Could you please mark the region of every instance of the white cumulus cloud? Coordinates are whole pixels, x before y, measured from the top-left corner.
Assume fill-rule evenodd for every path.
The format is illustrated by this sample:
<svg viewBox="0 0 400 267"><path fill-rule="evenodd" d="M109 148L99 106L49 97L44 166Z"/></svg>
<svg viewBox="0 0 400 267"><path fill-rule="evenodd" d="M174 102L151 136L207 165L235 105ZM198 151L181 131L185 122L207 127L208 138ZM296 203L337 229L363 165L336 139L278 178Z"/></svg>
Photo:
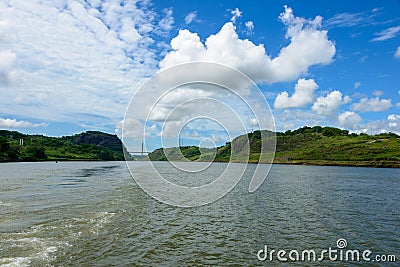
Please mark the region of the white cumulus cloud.
<svg viewBox="0 0 400 267"><path fill-rule="evenodd" d="M113 125L122 118L127 104L132 94L132 87L145 78L151 76L158 68L158 52L153 49L156 38L170 30L173 24L172 9L167 9L158 15L152 8L149 2L126 1L122 6L118 1L66 1L14 0L4 5L0 3L0 88L2 95L0 99L0 113L23 118L74 123L79 125L85 123L95 127L103 125ZM161 39L157 46L162 45Z"/></svg>
<svg viewBox="0 0 400 267"><path fill-rule="evenodd" d="M291 108L296 108L303 107L313 102L314 97L314 91L319 87L313 79L308 80L303 78L298 80L297 84L295 86L295 91L291 97L286 90L280 94L276 98L274 103L274 107L278 109Z"/></svg>
<svg viewBox="0 0 400 267"><path fill-rule="evenodd" d="M390 114L387 119L393 121L400 120L400 115L394 114Z"/></svg>
<svg viewBox="0 0 400 267"><path fill-rule="evenodd" d="M345 111L338 116L338 122L339 126L351 129L353 130L358 129L360 128L360 124L362 120L362 119L359 115L352 111Z"/></svg>
<svg viewBox="0 0 400 267"><path fill-rule="evenodd" d="M339 91L335 90L327 95L326 97L321 97L317 98L316 102L313 104L312 109L313 110L318 114L326 116L333 116L340 106L341 105L347 101L348 101L348 98L342 98L342 93Z"/></svg>
<svg viewBox="0 0 400 267"><path fill-rule="evenodd" d="M266 82L270 83L282 81L288 81L296 79L300 75L307 72L312 65L330 63L336 51L334 43L328 39L327 31L320 30L321 22L322 18L318 16L312 20L307 20L303 18L294 16L291 8L285 6L285 11L278 17L287 28L286 37L290 40L289 44L281 49L278 56L273 58L268 55L263 45L256 45L249 40L241 40L236 32L236 28L232 22L226 23L219 32L214 35L209 36L203 44L197 33L193 33L188 30L180 30L178 34L171 42L172 51L168 53L158 66L162 69L179 64L194 61L203 61L219 63L234 67L245 73L254 80L258 82Z"/></svg>
<svg viewBox="0 0 400 267"><path fill-rule="evenodd" d="M377 134L391 132L395 133L399 135L400 135L400 115L398 114L390 114L386 119L370 121L363 125L362 126L362 131L369 134Z"/></svg>
<svg viewBox="0 0 400 267"><path fill-rule="evenodd" d="M362 98L359 103L355 103L350 107L354 110L364 112L372 111L377 112L384 111L392 107L391 99L381 99L378 97L374 97L376 98Z"/></svg>
<svg viewBox="0 0 400 267"><path fill-rule="evenodd" d="M23 120L19 120L19 121L15 119L5 118L0 117L0 127L9 128L30 128L43 127L47 127L48 125L48 123L43 123L37 124L27 121Z"/></svg>

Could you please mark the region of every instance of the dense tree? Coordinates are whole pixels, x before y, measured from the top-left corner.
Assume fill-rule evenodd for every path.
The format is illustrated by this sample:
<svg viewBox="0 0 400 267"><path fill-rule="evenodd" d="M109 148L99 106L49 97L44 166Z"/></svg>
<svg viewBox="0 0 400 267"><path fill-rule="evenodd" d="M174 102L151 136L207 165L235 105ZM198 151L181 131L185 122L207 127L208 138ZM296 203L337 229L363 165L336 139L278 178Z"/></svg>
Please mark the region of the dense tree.
<svg viewBox="0 0 400 267"><path fill-rule="evenodd" d="M46 159L45 147L39 144L34 144L31 144L24 147L23 152L23 157L24 159L33 160L41 160Z"/></svg>
<svg viewBox="0 0 400 267"><path fill-rule="evenodd" d="M48 137L41 135L25 135L14 131L0 130L0 162L11 161L22 161L55 160L77 159L88 160L124 160L123 147L122 143L117 136L99 132L88 132L72 136L58 137ZM23 145L20 145L19 140L24 139Z"/></svg>

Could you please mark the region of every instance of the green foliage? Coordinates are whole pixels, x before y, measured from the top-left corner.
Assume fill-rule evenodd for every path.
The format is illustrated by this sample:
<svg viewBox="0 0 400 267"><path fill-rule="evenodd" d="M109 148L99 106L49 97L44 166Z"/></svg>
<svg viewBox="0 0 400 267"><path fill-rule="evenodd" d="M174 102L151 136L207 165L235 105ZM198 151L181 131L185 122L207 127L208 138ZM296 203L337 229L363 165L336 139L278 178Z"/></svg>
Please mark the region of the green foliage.
<svg viewBox="0 0 400 267"><path fill-rule="evenodd" d="M191 159L195 158L195 159L199 158L201 154L200 149L199 147L195 146L187 146L185 147L180 147L180 150L183 156L187 159Z"/></svg>
<svg viewBox="0 0 400 267"><path fill-rule="evenodd" d="M275 163L314 164L333 165L352 165L390 167L400 167L400 136L393 133L385 133L372 136L364 134L351 134L347 131L331 127L316 126L312 127L305 126L296 130L276 133L276 146ZM123 152L125 148L117 136L104 133L91 131L71 136L57 137L48 137L40 135L26 135L13 131L0 130L0 162L15 161L62 160L124 160ZM261 147L262 143L275 144L267 138L272 138L274 133L267 131L256 131L238 137L215 150L193 146L188 146L177 148L158 149L149 154L149 160L167 160L167 154L169 160L211 160L223 162L227 162L231 160L241 162L258 162L260 155L265 155L269 148ZM24 145L20 146L19 139L24 139ZM245 156L249 150L250 154L249 159Z"/></svg>
<svg viewBox="0 0 400 267"><path fill-rule="evenodd" d="M158 148L160 149L157 149L151 153L149 155L149 159L153 161L153 160L156 161L166 161L167 159L166 154L165 156L164 149L162 148Z"/></svg>
<svg viewBox="0 0 400 267"><path fill-rule="evenodd" d="M23 147L22 152L21 159L25 161L32 161L43 160L47 158L45 150L45 147L40 144L34 143L32 143L28 145Z"/></svg>
<svg viewBox="0 0 400 267"><path fill-rule="evenodd" d="M26 135L13 131L0 130L0 162L11 161L28 161L51 160L124 160L123 147L122 143L117 136L99 132L88 132L71 136L57 137L48 137L40 135ZM24 140L22 147L19 142L20 138Z"/></svg>
<svg viewBox="0 0 400 267"><path fill-rule="evenodd" d="M0 136L0 152L7 152L10 148L9 142L8 142L7 138L6 138L2 136Z"/></svg>
<svg viewBox="0 0 400 267"><path fill-rule="evenodd" d="M216 154L215 161L222 162L227 162L230 160L231 154L231 142L227 142L226 145L221 147L217 148L217 152Z"/></svg>
<svg viewBox="0 0 400 267"><path fill-rule="evenodd" d="M350 134L346 131L329 127L322 128L321 134L301 135L287 137L277 136L277 146L275 158L275 162L282 163L309 164L320 164L325 165L329 164L340 165L384 166L391 167L400 167L400 137L394 134L383 134L371 136L364 134Z"/></svg>
<svg viewBox="0 0 400 267"><path fill-rule="evenodd" d="M349 132L346 130L342 130L337 128L329 127L323 127L321 133L322 131L322 135L327 136L347 136Z"/></svg>
<svg viewBox="0 0 400 267"><path fill-rule="evenodd" d="M155 150L149 154L149 159L153 161L187 161L206 160L204 161L212 160L215 150L207 148L200 148L196 146L184 146L182 147L164 148L160 148Z"/></svg>
<svg viewBox="0 0 400 267"><path fill-rule="evenodd" d="M393 167L400 167L400 136L393 133L387 133L376 135L372 135L349 133L348 131L331 127L320 127L322 126L309 127L305 126L296 130L276 133L276 150L274 162L279 163L306 164L337 165ZM226 162L231 161L248 162L258 162L260 155L269 151L261 148L262 141L268 141L263 143L272 144L268 140L271 136L271 132L265 131L255 131L255 132L240 136L223 146L218 147L214 161ZM156 150L149 155L150 160L166 160L165 155L160 150ZM173 154L174 148L165 149L169 154ZM245 157L247 149L250 149L249 159ZM230 155L233 150L233 157Z"/></svg>

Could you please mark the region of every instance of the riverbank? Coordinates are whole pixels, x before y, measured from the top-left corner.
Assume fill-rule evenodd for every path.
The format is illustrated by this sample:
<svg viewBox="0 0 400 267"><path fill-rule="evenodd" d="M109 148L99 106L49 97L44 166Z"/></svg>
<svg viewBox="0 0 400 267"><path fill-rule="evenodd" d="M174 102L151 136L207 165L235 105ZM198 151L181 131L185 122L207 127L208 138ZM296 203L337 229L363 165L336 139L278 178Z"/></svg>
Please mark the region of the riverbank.
<svg viewBox="0 0 400 267"><path fill-rule="evenodd" d="M393 133L387 133L376 135L357 134L336 128L315 126L316 127L303 127L293 131L280 132L274 133L267 131L257 131L236 137L232 142L228 142L223 146L212 149L201 149L195 146L175 147L174 148L158 149L149 154L149 158L156 161L171 160L189 160L194 161L198 160L207 161L213 160L219 162L243 162L256 163L260 161L260 155L263 162L272 162L279 164L313 165L332 166L392 167L395 168L400 168L400 136ZM266 144L267 148L263 148Z"/></svg>
<svg viewBox="0 0 400 267"><path fill-rule="evenodd" d="M298 165L302 165L323 166L335 166L356 167L360 167L383 168L400 168L400 161L345 161L337 161L315 160L299 160L297 161L274 161L273 165L274 164Z"/></svg>
<svg viewBox="0 0 400 267"><path fill-rule="evenodd" d="M186 146L156 149L143 159L131 157L131 160L174 161L188 160L193 161L238 162L258 163L261 155L264 161L268 160L278 164L333 166L339 166L400 168L400 136L393 133L385 133L377 135L355 134L338 128L314 126L316 127L303 127L296 130L283 132L257 131L239 136L222 146L215 148L202 148L195 146ZM124 153L126 149L119 138L115 135L91 131L71 136L55 137L50 137L39 135L28 135L13 131L0 130L0 162L64 161L125 161ZM266 143L269 147L267 152L263 147Z"/></svg>

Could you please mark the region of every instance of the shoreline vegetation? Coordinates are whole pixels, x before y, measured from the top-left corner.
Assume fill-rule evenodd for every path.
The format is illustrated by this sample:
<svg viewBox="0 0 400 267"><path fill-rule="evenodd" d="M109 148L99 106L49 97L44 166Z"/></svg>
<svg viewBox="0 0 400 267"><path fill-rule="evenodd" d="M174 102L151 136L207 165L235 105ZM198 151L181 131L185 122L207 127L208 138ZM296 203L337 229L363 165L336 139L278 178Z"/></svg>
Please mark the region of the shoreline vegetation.
<svg viewBox="0 0 400 267"><path fill-rule="evenodd" d="M71 136L53 137L49 137L41 135L30 135L24 134L14 131L0 130L0 162L23 162L46 161L116 161L125 160L124 155L124 147L121 141L117 136L97 131L89 131Z"/></svg>
<svg viewBox="0 0 400 267"><path fill-rule="evenodd" d="M400 168L400 136L393 133L385 133L374 135L350 133L346 130L330 127L323 127L319 126L309 127L305 126L296 130L290 131L273 133L269 131L255 131L246 135L239 136L222 146L213 149L188 146L156 149L147 156L130 158L129 160L176 161L202 161L254 163L266 163L300 165L343 166ZM55 137L49 137L41 135L28 135L14 131L0 130L0 162L60 161L125 161L126 149L118 136L96 131L89 131L71 136ZM271 152L274 144L276 144L275 158ZM261 147L262 143L267 144L267 148Z"/></svg>
<svg viewBox="0 0 400 267"><path fill-rule="evenodd" d="M300 165L342 166L400 168L400 136L393 133L385 133L373 135L349 133L348 131L332 127L320 127L322 126L309 127L305 126L296 130L290 131L273 133L269 131L255 131L246 135L239 136L222 146L214 149L199 148L195 146L188 146L176 148L157 149L148 155L148 159L156 161L174 160L179 161L183 160L198 161L208 161L213 159L217 162L231 162L266 163ZM271 152L272 148L267 146L276 143L276 149L274 157ZM267 145L266 149L261 147L262 142Z"/></svg>

